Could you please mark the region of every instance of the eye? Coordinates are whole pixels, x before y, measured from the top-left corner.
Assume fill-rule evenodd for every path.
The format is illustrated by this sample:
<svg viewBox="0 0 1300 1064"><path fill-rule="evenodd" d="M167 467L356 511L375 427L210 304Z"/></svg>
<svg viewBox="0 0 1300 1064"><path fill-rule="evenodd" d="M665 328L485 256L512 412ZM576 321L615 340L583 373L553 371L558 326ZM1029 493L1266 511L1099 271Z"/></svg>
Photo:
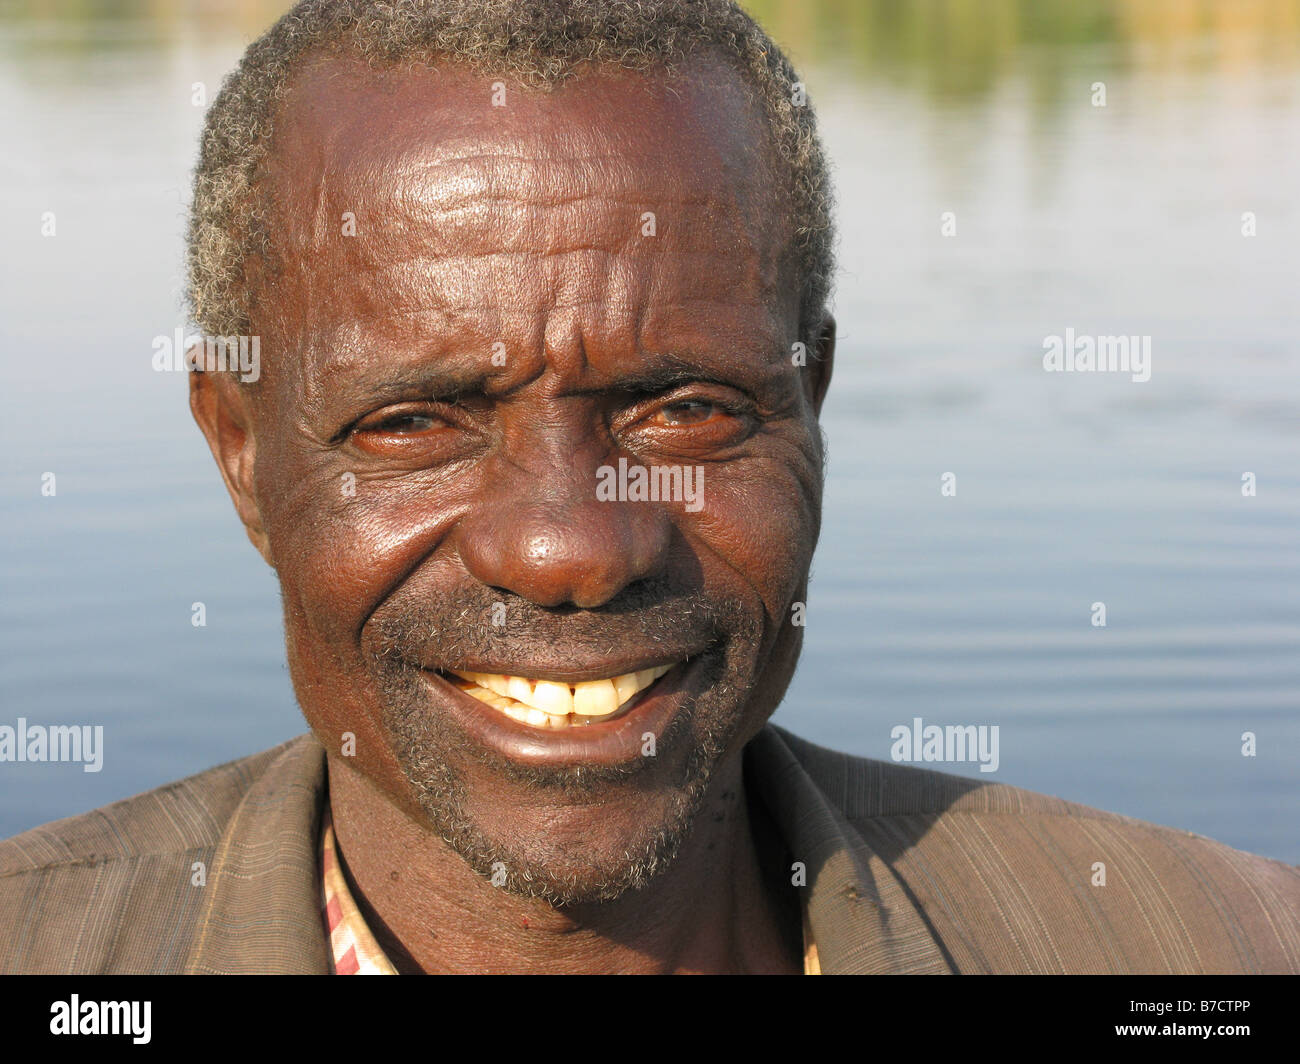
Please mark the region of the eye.
<svg viewBox="0 0 1300 1064"><path fill-rule="evenodd" d="M668 404L659 411L657 417L663 425L684 426L704 424L723 412L717 404L705 400L687 399Z"/></svg>
<svg viewBox="0 0 1300 1064"><path fill-rule="evenodd" d="M408 413L390 416L376 423L359 426L358 431L377 432L388 434L399 435L426 432L442 424L441 420L429 414Z"/></svg>
<svg viewBox="0 0 1300 1064"><path fill-rule="evenodd" d="M465 420L446 405L427 401L396 404L375 412L355 423L348 433L348 440L359 450L376 458L420 462L449 454L463 446L468 438Z"/></svg>
<svg viewBox="0 0 1300 1064"><path fill-rule="evenodd" d="M358 422L351 431L355 436L408 436L428 433L450 426L449 422L427 404L413 404L380 411Z"/></svg>
<svg viewBox="0 0 1300 1064"><path fill-rule="evenodd" d="M755 431L758 420L753 400L736 389L708 384L692 384L689 391L684 388L673 394L657 397L632 409L622 431L630 441L635 438L641 441L633 446L666 454L711 454L740 444Z"/></svg>

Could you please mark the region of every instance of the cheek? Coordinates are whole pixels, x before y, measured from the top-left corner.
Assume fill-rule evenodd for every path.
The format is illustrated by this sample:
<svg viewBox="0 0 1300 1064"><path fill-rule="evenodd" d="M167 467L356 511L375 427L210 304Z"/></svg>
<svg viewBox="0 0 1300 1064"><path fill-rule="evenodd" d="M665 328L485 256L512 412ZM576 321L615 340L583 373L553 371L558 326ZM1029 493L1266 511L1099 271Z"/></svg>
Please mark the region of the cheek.
<svg viewBox="0 0 1300 1064"><path fill-rule="evenodd" d="M404 802L404 774L393 756L389 737L379 721L384 696L366 660L361 638L364 626L377 606L433 551L447 522L429 490L398 493L392 484L344 476L345 469L283 477L276 485L267 520L283 596L289 667L297 699L312 730L329 751L340 753Z"/></svg>
<svg viewBox="0 0 1300 1064"><path fill-rule="evenodd" d="M403 483L350 470L332 454L318 468L292 461L279 464L276 480L269 485L266 523L286 604L295 607L296 620L319 641L337 648L357 647L364 624L379 605L434 550L454 518L447 491L416 478Z"/></svg>
<svg viewBox="0 0 1300 1064"><path fill-rule="evenodd" d="M756 461L737 466L706 466L704 505L694 517L689 531L729 573L728 582L741 581L760 598L770 626L777 627L788 618L791 603L804 585L816 539L820 481L785 463Z"/></svg>

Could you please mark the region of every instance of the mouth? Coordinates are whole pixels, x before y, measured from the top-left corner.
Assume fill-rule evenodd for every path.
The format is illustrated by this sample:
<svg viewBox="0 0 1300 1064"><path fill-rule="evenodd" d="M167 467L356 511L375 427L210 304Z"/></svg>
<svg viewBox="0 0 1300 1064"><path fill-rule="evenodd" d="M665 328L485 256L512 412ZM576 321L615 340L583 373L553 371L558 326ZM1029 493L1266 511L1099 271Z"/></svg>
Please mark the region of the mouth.
<svg viewBox="0 0 1300 1064"><path fill-rule="evenodd" d="M442 711L448 713L472 741L515 765L569 770L575 766L627 766L638 761L653 763L661 759L659 746L678 719L692 713L696 698L711 684L716 655L711 648L670 663L647 664L633 670L601 677L598 669L574 670L567 681L563 671L548 668L543 678L484 672L440 666L421 669Z"/></svg>
<svg viewBox="0 0 1300 1064"><path fill-rule="evenodd" d="M640 695L676 666L668 664L594 680L547 680L504 674L439 669L439 674L466 694L519 723L537 729L562 729L581 728L614 720L633 709Z"/></svg>

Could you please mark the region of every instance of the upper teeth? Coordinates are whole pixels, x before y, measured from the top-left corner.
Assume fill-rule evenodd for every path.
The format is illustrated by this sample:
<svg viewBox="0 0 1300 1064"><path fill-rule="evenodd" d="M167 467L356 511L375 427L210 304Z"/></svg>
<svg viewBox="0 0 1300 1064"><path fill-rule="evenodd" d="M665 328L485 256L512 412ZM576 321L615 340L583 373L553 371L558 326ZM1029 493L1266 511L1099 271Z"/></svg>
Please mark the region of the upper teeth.
<svg viewBox="0 0 1300 1064"><path fill-rule="evenodd" d="M633 697L671 669L671 664L605 679L569 683L498 674L450 670L464 682L456 684L473 697L504 712L512 718L534 726L563 727L611 715Z"/></svg>

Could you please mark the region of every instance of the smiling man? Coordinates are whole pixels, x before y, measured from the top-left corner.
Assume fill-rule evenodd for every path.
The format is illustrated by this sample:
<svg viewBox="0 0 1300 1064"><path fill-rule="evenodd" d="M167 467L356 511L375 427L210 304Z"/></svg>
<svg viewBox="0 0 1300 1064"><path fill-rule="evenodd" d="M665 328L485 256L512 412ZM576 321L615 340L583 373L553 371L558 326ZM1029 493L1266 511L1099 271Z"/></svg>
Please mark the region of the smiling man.
<svg viewBox="0 0 1300 1064"><path fill-rule="evenodd" d="M302 3L250 50L208 115L190 233L193 312L207 334L260 338L260 375L194 372L190 401L250 539L280 579L291 679L312 734L255 757L9 841L0 854L0 961L21 971L382 972L1250 971L1297 968L1296 870L1192 836L1006 787L833 754L768 725L794 671L820 514L824 456L818 418L832 370L829 189L811 110L789 63L748 17L724 1L381 4L346 0ZM1114 864L1114 884L1098 891L1093 862Z"/></svg>

